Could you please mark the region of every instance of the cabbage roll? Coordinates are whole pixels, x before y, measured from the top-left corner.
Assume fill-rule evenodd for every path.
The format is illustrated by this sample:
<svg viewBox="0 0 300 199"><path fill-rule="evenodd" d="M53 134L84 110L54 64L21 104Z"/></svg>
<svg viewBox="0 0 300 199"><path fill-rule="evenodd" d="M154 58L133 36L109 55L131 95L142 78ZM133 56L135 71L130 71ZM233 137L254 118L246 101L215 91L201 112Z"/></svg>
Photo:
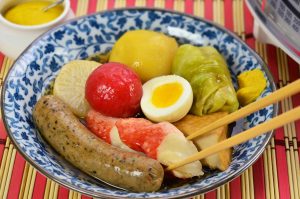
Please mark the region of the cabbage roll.
<svg viewBox="0 0 300 199"><path fill-rule="evenodd" d="M230 73L223 57L215 48L210 46L202 47L197 47L187 44L180 46L176 53L172 66L172 73L183 77L190 82L193 90L194 98L193 104L191 109L191 113L199 116L221 111L232 112L238 109L239 104L237 98L231 79Z"/></svg>

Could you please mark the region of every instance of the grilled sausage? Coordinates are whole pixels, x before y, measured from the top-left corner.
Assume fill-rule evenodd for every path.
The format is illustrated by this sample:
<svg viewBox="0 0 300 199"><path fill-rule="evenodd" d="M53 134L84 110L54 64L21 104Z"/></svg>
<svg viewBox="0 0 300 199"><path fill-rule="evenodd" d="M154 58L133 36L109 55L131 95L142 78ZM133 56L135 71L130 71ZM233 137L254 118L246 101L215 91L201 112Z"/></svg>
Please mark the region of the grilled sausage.
<svg viewBox="0 0 300 199"><path fill-rule="evenodd" d="M63 102L54 96L50 95L46 96L43 96L37 103L33 111L34 122L40 132L43 136L57 152L79 169L91 175L101 179L113 185L137 192L150 192L158 190L161 186L164 174L163 168L158 161L151 159L139 154L124 151L108 144L103 141L90 132L69 109Z"/></svg>

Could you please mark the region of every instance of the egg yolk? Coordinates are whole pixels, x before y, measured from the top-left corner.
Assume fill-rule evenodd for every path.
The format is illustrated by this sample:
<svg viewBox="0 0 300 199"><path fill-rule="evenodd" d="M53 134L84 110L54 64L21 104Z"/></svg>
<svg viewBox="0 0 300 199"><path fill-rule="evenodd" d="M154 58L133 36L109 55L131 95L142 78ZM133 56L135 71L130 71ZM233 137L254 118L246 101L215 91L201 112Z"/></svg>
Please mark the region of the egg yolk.
<svg viewBox="0 0 300 199"><path fill-rule="evenodd" d="M52 8L45 12L42 9L46 7L52 3L52 1L29 1L31 2L27 2L21 3L8 10L5 14L4 17L11 22L16 24L23 25L38 25L46 23L51 21L58 17L63 11L63 6L59 5Z"/></svg>
<svg viewBox="0 0 300 199"><path fill-rule="evenodd" d="M157 107L159 108L163 108L168 107L174 104L180 97L182 95L183 89L182 85L176 82L172 83L169 83L156 87L153 92L152 99L152 104Z"/></svg>

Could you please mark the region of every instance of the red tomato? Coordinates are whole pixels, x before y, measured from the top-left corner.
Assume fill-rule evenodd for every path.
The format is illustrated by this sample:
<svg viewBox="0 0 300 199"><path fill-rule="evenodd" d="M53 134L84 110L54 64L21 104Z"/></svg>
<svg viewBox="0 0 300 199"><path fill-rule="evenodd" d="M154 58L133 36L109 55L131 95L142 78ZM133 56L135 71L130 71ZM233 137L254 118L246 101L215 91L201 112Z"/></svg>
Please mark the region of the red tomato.
<svg viewBox="0 0 300 199"><path fill-rule="evenodd" d="M117 63L111 62L102 65L94 70L87 79L85 93L85 97L88 102L92 108L101 113L108 116L115 117L127 117L134 116L140 109L140 102L142 95L142 84L140 79L136 73L121 63Z"/></svg>

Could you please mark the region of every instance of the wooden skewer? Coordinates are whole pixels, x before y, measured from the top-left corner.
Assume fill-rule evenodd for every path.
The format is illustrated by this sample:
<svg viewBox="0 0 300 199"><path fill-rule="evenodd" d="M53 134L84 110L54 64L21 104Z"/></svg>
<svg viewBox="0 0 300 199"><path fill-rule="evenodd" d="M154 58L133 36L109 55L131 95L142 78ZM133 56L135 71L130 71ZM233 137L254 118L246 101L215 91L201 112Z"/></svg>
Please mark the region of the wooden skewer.
<svg viewBox="0 0 300 199"><path fill-rule="evenodd" d="M167 170L171 170L184 165L195 161L200 160L208 156L239 144L251 139L271 130L275 129L293 121L300 119L300 106L297 107L274 118L259 125L245 131L216 144L201 151L183 160L173 164L168 167L167 166Z"/></svg>
<svg viewBox="0 0 300 199"><path fill-rule="evenodd" d="M242 108L237 111L232 113L227 116L216 121L210 125L208 125L200 129L194 133L186 137L190 140L198 136L202 135L215 129L221 126L228 124L246 116L251 113L260 110L260 109L276 102L282 100L282 99L295 94L300 91L300 79L299 79L295 81L282 88L277 90L269 95L250 104Z"/></svg>

